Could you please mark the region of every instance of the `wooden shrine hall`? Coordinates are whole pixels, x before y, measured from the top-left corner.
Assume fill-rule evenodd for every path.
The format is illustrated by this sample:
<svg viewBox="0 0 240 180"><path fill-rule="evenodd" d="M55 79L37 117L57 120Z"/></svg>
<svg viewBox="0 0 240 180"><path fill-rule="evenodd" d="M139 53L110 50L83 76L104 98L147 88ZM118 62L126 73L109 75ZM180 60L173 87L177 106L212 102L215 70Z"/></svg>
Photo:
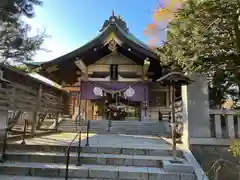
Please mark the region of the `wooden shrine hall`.
<svg viewBox="0 0 240 180"><path fill-rule="evenodd" d="M155 80L162 76L162 69L159 58L149 47L137 39L129 30L125 21L120 17L113 14L106 20L101 28L98 36L81 47L71 52L53 60L39 64L35 62L25 63L29 66L40 67L40 74L61 85L66 90L72 94L72 102L71 106L73 119L80 113L82 119L89 120L105 120L110 118L114 120L139 120L143 121L150 120L159 120L159 112L170 112L170 97L169 88L156 83Z"/></svg>

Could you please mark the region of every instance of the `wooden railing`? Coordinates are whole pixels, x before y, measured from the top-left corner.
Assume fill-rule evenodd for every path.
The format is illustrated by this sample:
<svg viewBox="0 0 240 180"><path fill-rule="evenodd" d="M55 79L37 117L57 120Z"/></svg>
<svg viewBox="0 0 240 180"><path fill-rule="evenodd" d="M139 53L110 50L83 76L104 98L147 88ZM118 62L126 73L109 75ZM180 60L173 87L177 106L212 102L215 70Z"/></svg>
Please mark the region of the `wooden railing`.
<svg viewBox="0 0 240 180"><path fill-rule="evenodd" d="M227 110L215 109L211 109L210 112L210 122L211 136L217 138L228 138L232 139L236 138L240 138L240 110Z"/></svg>
<svg viewBox="0 0 240 180"><path fill-rule="evenodd" d="M61 112L63 109L63 102L61 98L62 97L58 97L52 94L48 93L44 91L42 93L40 104L40 112Z"/></svg>

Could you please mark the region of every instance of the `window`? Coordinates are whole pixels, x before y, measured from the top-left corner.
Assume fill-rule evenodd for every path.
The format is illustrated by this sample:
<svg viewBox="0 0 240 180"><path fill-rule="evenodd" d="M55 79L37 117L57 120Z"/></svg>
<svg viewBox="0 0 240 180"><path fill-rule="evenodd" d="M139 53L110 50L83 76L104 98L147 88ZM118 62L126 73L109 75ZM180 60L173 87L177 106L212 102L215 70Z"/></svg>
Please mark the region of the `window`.
<svg viewBox="0 0 240 180"><path fill-rule="evenodd" d="M111 64L110 67L110 80L118 80L118 65L116 64Z"/></svg>

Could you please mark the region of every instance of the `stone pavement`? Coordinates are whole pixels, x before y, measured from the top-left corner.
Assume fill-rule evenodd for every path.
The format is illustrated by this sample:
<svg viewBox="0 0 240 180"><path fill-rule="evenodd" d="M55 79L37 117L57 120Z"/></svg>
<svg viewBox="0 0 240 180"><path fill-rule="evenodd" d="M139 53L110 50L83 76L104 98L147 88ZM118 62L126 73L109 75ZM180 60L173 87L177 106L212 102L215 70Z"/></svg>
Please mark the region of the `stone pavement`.
<svg viewBox="0 0 240 180"><path fill-rule="evenodd" d="M171 150L171 144L166 142L166 141L159 137L138 135L134 135L114 134L96 134L92 133L90 134L89 135L89 142L91 147L114 147L135 148L157 149L167 149ZM26 143L30 145L51 145L68 146L72 140L76 135L76 133L59 133L57 134L47 135L45 136L37 137L30 139L26 139ZM82 137L82 144L85 144L86 140L86 133L83 133L81 137ZM18 144L22 142L18 140L19 141L12 141L8 143L16 143ZM78 141L78 137L74 143L77 145Z"/></svg>

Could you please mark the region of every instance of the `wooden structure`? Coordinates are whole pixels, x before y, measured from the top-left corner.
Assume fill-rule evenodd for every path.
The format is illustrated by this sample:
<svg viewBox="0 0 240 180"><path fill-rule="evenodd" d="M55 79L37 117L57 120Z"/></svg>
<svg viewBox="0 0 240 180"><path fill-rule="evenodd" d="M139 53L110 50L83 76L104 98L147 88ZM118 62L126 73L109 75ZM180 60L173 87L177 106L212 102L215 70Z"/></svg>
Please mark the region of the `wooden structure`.
<svg viewBox="0 0 240 180"><path fill-rule="evenodd" d="M129 30L125 21L120 16L116 16L114 13L104 23L98 36L83 46L71 52L53 60L39 64L35 62L26 64L33 67L41 67L40 74L62 85L64 89L72 93L72 116L76 115L82 111L82 119L106 119L107 114L103 114L106 101L113 106L117 106L120 111L125 111L127 115L126 119L143 120L159 120L159 110L165 115L169 113L170 109L170 97L169 88L160 85L154 81L162 76L162 72L163 68L160 64L159 57L146 45L137 39ZM96 92L104 92L97 95Z"/></svg>
<svg viewBox="0 0 240 180"><path fill-rule="evenodd" d="M45 117L49 114L54 114L57 121L59 114L64 114L64 102L67 98L67 93L64 91L32 77L26 73L25 73L10 66L1 64L0 66L1 70L1 78L8 82L0 82L1 85L0 90L0 111L8 111L10 114L9 118L8 125L15 123L13 119L22 114L23 118L30 120L32 125L32 133L34 133L37 123L41 123L44 118L40 122L39 118L43 116Z"/></svg>

